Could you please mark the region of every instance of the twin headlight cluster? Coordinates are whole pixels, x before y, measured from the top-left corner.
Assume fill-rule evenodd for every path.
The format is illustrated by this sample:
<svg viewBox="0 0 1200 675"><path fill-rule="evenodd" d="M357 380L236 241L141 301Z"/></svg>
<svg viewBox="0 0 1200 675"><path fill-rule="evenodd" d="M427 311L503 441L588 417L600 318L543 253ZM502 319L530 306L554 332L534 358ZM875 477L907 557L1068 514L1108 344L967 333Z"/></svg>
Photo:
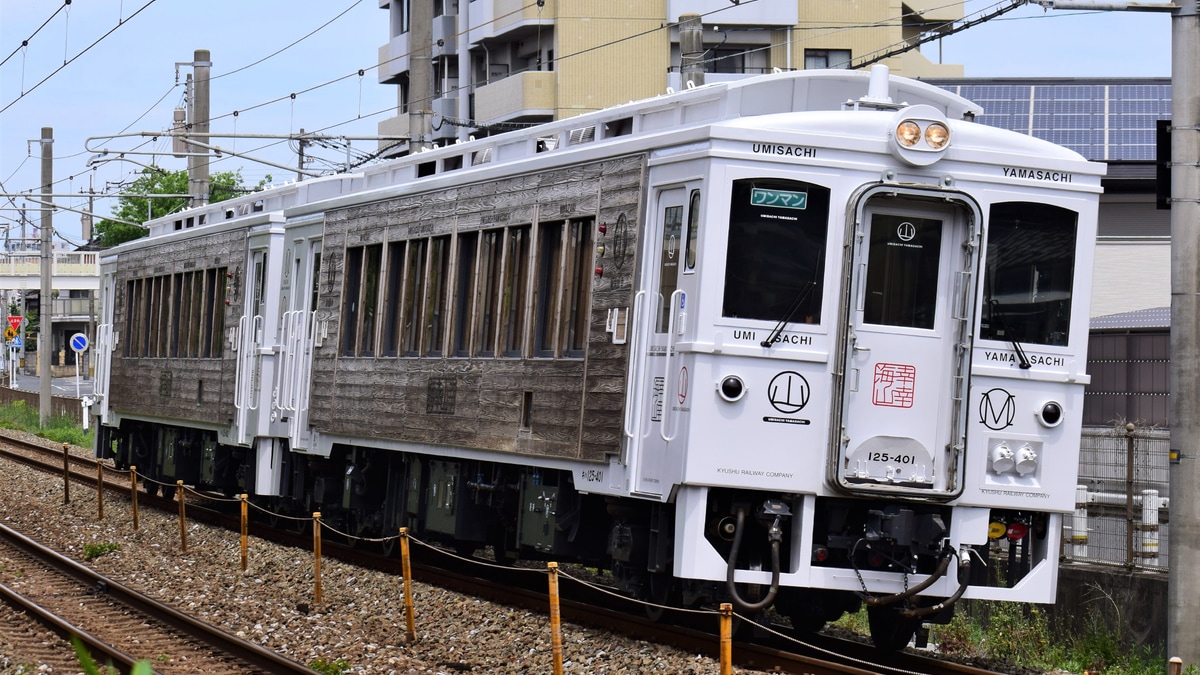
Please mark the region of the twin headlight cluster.
<svg viewBox="0 0 1200 675"><path fill-rule="evenodd" d="M934 107L926 105L917 105L900 110L895 114L889 131L891 138L890 148L893 155L909 164L916 166L925 166L936 162L951 145L951 132L949 124L942 113Z"/></svg>

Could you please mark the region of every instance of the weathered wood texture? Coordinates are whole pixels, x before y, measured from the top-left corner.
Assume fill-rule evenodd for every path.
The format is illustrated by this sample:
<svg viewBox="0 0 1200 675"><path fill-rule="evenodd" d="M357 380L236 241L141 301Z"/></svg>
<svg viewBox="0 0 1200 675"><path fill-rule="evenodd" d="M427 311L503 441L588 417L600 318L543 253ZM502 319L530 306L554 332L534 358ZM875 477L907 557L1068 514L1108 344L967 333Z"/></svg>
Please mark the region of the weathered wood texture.
<svg viewBox="0 0 1200 675"><path fill-rule="evenodd" d="M119 340L112 356L108 407L117 413L138 414L217 424L231 424L235 411L233 403L236 368L236 355L222 335L218 338L223 346L220 358L134 358L125 356L127 317L131 309L127 296L127 281L223 267L233 276L227 279L229 305L222 304L224 327L236 326L243 309L242 289L246 281L245 265L247 229L238 231L191 238L165 245L131 251L119 256L114 303L114 335Z"/></svg>
<svg viewBox="0 0 1200 675"><path fill-rule="evenodd" d="M327 324L329 339L314 351L310 417L313 427L322 433L416 443L457 446L529 455L598 461L619 450L629 345L614 345L605 325L609 309L631 306L646 159L640 155L509 178L349 208L327 214L317 319ZM605 250L591 262L604 273L591 276L589 333L584 358L341 358L339 343L346 247L580 217L595 218L594 243ZM529 427L522 427L522 407L529 396Z"/></svg>

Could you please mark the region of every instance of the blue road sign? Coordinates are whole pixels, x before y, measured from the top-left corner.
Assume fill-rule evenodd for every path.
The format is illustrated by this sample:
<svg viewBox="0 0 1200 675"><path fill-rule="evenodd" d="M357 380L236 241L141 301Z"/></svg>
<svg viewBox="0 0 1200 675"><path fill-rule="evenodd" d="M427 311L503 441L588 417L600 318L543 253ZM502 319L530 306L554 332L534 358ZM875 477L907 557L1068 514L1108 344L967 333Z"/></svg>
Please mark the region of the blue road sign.
<svg viewBox="0 0 1200 675"><path fill-rule="evenodd" d="M16 348L21 348L23 344L22 340L19 336L15 338L10 342L11 347Z"/></svg>
<svg viewBox="0 0 1200 675"><path fill-rule="evenodd" d="M70 343L71 349L77 353L80 353L88 349L89 343L87 336L81 333L75 333L70 339Z"/></svg>

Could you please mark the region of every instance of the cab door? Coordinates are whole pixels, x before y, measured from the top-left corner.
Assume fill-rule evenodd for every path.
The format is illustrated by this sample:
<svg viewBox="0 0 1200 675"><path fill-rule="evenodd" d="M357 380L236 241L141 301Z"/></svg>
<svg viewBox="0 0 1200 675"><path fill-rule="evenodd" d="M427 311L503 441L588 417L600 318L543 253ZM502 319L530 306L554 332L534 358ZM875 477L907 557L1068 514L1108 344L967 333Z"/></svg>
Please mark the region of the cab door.
<svg viewBox="0 0 1200 675"><path fill-rule="evenodd" d="M966 418L964 406L969 377L970 339L978 246L976 210L891 193L863 200L854 226L849 264L850 279L844 352L844 369L838 461L832 464L837 486L853 492L901 492L948 498L960 492Z"/></svg>
<svg viewBox="0 0 1200 675"><path fill-rule="evenodd" d="M650 214L645 241L644 270L635 299L636 335L628 390L632 400L627 402L628 418L626 428L631 454L632 492L649 496L662 496L671 486L668 474L668 443L678 432L680 421L669 400L669 391L681 386L673 378L675 320L686 300L679 286L683 252L684 219L687 191L681 188L659 190Z"/></svg>

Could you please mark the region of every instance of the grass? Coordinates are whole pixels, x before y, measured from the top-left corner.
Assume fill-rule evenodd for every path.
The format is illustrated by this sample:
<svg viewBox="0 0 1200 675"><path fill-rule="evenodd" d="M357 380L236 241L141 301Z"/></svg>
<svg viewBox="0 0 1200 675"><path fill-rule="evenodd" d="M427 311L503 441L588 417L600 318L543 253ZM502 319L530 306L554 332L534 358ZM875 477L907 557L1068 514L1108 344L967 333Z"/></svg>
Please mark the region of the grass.
<svg viewBox="0 0 1200 675"><path fill-rule="evenodd" d="M94 447L94 435L91 430L85 431L73 419L65 417L51 417L46 427L40 426L40 412L23 401L17 401L0 407L0 428L23 431L52 441L84 447Z"/></svg>
<svg viewBox="0 0 1200 675"><path fill-rule="evenodd" d="M86 544L83 548L83 556L85 561L90 561L109 553L120 549L120 545L112 542L105 542L97 544Z"/></svg>
<svg viewBox="0 0 1200 675"><path fill-rule="evenodd" d="M1162 675L1166 657L1148 648L1125 644L1103 620L1096 616L1087 617L1083 631L1054 625L1039 605L988 601L961 601L950 624L929 626L929 639L944 655L975 660L995 660L1035 669L1074 673L1101 672L1105 675ZM870 634L865 607L855 614L843 616L835 625L862 635Z"/></svg>

